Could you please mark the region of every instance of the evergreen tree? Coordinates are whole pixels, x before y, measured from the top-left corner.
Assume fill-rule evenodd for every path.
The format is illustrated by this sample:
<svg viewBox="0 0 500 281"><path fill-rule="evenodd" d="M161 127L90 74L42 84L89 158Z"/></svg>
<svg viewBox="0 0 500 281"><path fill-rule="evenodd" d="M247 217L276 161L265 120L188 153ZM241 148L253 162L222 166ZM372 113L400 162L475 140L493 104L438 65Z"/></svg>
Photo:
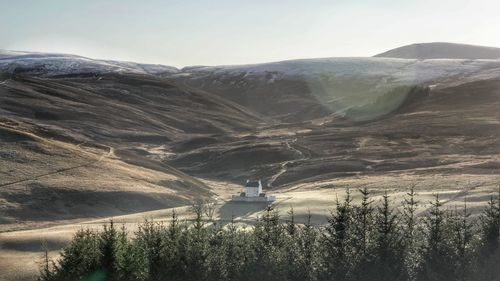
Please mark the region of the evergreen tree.
<svg viewBox="0 0 500 281"><path fill-rule="evenodd" d="M120 271L120 276L119 280L130 281L134 281L147 280L148 276L147 267L147 262L146 257L144 251L140 247L136 240L131 241L123 242L123 253L122 260L120 266L119 273Z"/></svg>
<svg viewBox="0 0 500 281"><path fill-rule="evenodd" d="M373 259L372 253L370 247L372 247L370 239L371 239L372 231L374 227L373 220L373 214L374 210L372 206L372 202L370 199L370 193L366 187L362 188L364 189L358 189L362 196L360 206L354 206L352 215L353 219L351 224L352 234L349 235L352 236L352 256L353 263L352 268L353 274L355 280L364 280L370 274L369 270L365 265Z"/></svg>
<svg viewBox="0 0 500 281"><path fill-rule="evenodd" d="M358 237L356 242L358 255L362 258L367 255L369 245L370 231L373 227L372 217L373 215L372 201L370 199L370 193L366 187L358 191L362 194L361 205L357 208L355 208L355 212L354 217L357 223L353 225L355 237Z"/></svg>
<svg viewBox="0 0 500 281"><path fill-rule="evenodd" d="M287 224L287 232L290 236L291 237L295 237L296 232L297 228L295 221L295 216L293 207L292 206L288 212L289 216L289 220Z"/></svg>
<svg viewBox="0 0 500 281"><path fill-rule="evenodd" d="M484 211L481 217L481 242L478 251L478 258L477 267L478 265L477 276L478 280L500 280L500 212L500 187L499 190L499 195L497 198L491 197L487 207Z"/></svg>
<svg viewBox="0 0 500 281"><path fill-rule="evenodd" d="M298 270L296 280L313 281L318 280L318 271L319 257L318 253L320 250L318 243L318 233L317 229L312 226L311 219L312 217L310 211L308 211L306 221L303 227L300 231L298 236L297 247L298 252L297 255L297 264L296 266Z"/></svg>
<svg viewBox="0 0 500 281"><path fill-rule="evenodd" d="M206 280L213 281L219 281L228 280L228 264L224 242L227 239L226 234L223 229L214 225L214 228L210 229L208 235L208 246L206 260Z"/></svg>
<svg viewBox="0 0 500 281"><path fill-rule="evenodd" d="M117 281L121 278L118 273L119 268L120 251L122 250L118 236L118 232L114 226L114 222L111 220L109 225L104 225L104 229L100 234L100 243L101 261L100 261L102 269L106 276L106 280L113 281Z"/></svg>
<svg viewBox="0 0 500 281"><path fill-rule="evenodd" d="M162 280L162 276L167 273L171 273L164 266L165 262L165 253L168 254L171 249L165 249L165 235L162 234L166 232L165 231L163 224L145 220L145 222L139 226L139 228L136 234L136 247L138 256L142 257L147 267L145 271L147 276L147 280L156 281Z"/></svg>
<svg viewBox="0 0 500 281"><path fill-rule="evenodd" d="M207 269L207 260L209 240L208 234L210 234L205 227L205 224L203 220L203 206L199 204L193 206L193 209L195 216L193 227L186 230L181 240L185 255L183 260L182 269L182 274L183 278L180 280L191 280L195 281L200 280L205 280Z"/></svg>
<svg viewBox="0 0 500 281"><path fill-rule="evenodd" d="M403 239L405 250L404 261L406 269L406 273L408 274L408 280L413 281L416 279L416 275L420 260L417 242L420 238L417 226L418 222L416 215L416 213L419 203L416 199L415 184L412 184L407 192L403 202L402 220L403 234Z"/></svg>
<svg viewBox="0 0 500 281"><path fill-rule="evenodd" d="M362 199L360 205L353 205L349 190L343 202L337 202L325 228L312 227L310 212L304 225L297 224L293 210L289 212L290 217L286 223L281 222L278 211L269 206L253 228L238 227L233 219L225 228L216 223L205 223L203 208L193 209L196 219L180 224L174 211L168 225L145 220L133 237L129 237L125 228L117 229L112 221L100 231L79 230L56 262L50 262L46 246L39 281L135 280L139 281L167 280L232 281L240 280L307 281L368 281L414 281L470 281L499 281L500 245L500 199L492 197L480 220L480 224L474 224L475 218L471 217L466 204L459 210L444 212L438 195L421 220L417 220L413 186L408 193L401 213L390 207L388 194L383 195L380 206L372 207L368 192L362 189Z"/></svg>
<svg viewBox="0 0 500 281"><path fill-rule="evenodd" d="M398 224L398 217L390 207L389 202L389 197L386 192L383 197L382 206L377 208L376 220L374 230L375 233L374 238L373 260L368 262L368 266L371 267L370 274L362 280L366 280L370 279L375 281L408 280L408 276L405 268L404 257L405 251L402 232Z"/></svg>
<svg viewBox="0 0 500 281"><path fill-rule="evenodd" d="M282 267L285 256L283 252L284 239L284 228L279 222L280 217L278 212L269 206L265 211L261 221L254 227L254 239L255 258L252 269L253 274L247 277L253 279L255 278L263 280L285 280L286 276Z"/></svg>
<svg viewBox="0 0 500 281"><path fill-rule="evenodd" d="M86 229L88 230L81 230L77 231L70 244L61 252L61 256L57 265L54 270L55 272L54 276L52 280L59 280L63 281L72 280L81 280L90 276L100 276L102 279L105 275L101 267L101 261L102 255L100 249L99 235L93 231Z"/></svg>
<svg viewBox="0 0 500 281"><path fill-rule="evenodd" d="M460 211L456 209L454 212L451 223L452 231L451 235L453 248L453 257L449 257L455 261L454 264L456 276L458 281L467 281L471 274L473 257L472 247L473 237L473 228L472 224L469 220L470 214L467 208L467 199L464 199L464 204L462 210Z"/></svg>
<svg viewBox="0 0 500 281"><path fill-rule="evenodd" d="M418 280L427 281L454 280L454 270L452 262L449 258L452 254L449 244L449 237L447 231L447 224L446 215L442 209L442 203L439 199L439 195L435 194L435 202L431 202L431 207L424 221L425 235L425 244L422 249L422 264L418 273Z"/></svg>
<svg viewBox="0 0 500 281"><path fill-rule="evenodd" d="M224 254L226 258L226 280L240 280L240 274L243 268L248 262L252 258L250 258L252 251L250 247L249 237L248 232L240 231L234 221L234 216L225 233L225 239L223 243Z"/></svg>
<svg viewBox="0 0 500 281"><path fill-rule="evenodd" d="M328 223L323 234L322 244L321 246L324 250L322 263L321 280L333 280L340 281L349 280L349 275L352 268L352 261L353 253L350 242L351 238L351 232L352 210L350 193L348 189L344 202L341 203L337 201L336 211L331 213L330 217L328 219Z"/></svg>

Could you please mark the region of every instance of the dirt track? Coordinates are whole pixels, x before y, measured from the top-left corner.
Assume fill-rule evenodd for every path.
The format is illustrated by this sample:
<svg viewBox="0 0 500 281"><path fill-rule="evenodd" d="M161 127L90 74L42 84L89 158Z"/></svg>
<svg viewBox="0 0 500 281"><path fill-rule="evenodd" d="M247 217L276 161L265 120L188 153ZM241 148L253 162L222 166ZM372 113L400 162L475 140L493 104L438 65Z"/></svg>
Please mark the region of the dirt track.
<svg viewBox="0 0 500 281"><path fill-rule="evenodd" d="M283 174L287 172L287 165L295 161L298 161L307 159L303 152L293 147L292 143L296 142L297 140L296 138L290 141L286 141L286 147L290 150L292 150L296 152L300 156L297 160L293 160L285 161L279 165L281 165L281 170L270 178L266 183L270 186L268 187L273 187L273 183Z"/></svg>

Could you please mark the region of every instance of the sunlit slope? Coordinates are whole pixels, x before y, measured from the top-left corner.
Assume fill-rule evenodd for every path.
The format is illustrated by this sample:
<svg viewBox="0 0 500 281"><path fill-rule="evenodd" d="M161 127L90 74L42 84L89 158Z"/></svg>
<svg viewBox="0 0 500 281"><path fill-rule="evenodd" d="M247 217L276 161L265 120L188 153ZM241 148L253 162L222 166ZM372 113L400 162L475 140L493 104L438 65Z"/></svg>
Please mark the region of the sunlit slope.
<svg viewBox="0 0 500 281"><path fill-rule="evenodd" d="M0 229L5 230L54 224L69 220L77 220L110 216L184 205L197 198L211 196L211 193L204 184L193 178L168 166L152 168L126 163L116 156L113 147L83 142L79 144L65 142L37 135L37 128L21 123L4 120L0 124L0 172L2 176L0 180Z"/></svg>
<svg viewBox="0 0 500 281"><path fill-rule="evenodd" d="M330 115L334 115L360 121L375 119L396 109L414 86L448 86L500 76L500 60L453 60L447 59L425 60L385 58L324 58L287 61L252 65L204 67L190 67L182 69L180 73L167 75L169 79L187 84L216 94L276 120L288 122L305 121ZM392 104L385 107L369 107L381 99L388 100L387 95L392 97ZM357 110L357 115L352 114L351 109Z"/></svg>
<svg viewBox="0 0 500 281"><path fill-rule="evenodd" d="M260 120L256 116L238 106L206 93L177 87L152 76L110 74L96 78L71 78L43 79L5 75L0 86L0 174L0 194L1 206L0 221L5 228L50 224L62 220L98 217L171 207L186 204L198 197L212 196L206 186L198 180L158 160L171 156L170 143L191 139L192 135L207 134L227 134L247 130Z"/></svg>
<svg viewBox="0 0 500 281"><path fill-rule="evenodd" d="M377 57L398 58L413 59L500 59L500 48L488 47L472 45L441 42L434 42L432 43L425 43L413 44L393 49L374 56Z"/></svg>

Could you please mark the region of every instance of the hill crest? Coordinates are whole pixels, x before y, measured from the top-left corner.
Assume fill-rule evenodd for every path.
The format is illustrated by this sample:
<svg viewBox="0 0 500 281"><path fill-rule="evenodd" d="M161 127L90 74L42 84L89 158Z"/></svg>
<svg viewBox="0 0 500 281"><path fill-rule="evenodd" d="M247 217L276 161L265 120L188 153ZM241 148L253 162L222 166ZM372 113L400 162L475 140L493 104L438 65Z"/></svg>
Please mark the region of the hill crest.
<svg viewBox="0 0 500 281"><path fill-rule="evenodd" d="M398 58L405 59L500 59L500 48L463 44L443 42L432 42L430 43L418 43L400 47L375 55L374 57Z"/></svg>

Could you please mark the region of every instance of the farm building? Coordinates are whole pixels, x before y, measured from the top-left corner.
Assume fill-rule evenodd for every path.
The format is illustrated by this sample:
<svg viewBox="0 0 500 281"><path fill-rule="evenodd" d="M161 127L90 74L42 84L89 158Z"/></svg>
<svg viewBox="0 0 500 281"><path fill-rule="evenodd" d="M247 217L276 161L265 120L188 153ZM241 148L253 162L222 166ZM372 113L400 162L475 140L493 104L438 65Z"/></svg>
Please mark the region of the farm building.
<svg viewBox="0 0 500 281"><path fill-rule="evenodd" d="M263 188L261 180L255 181L247 180L245 184L245 192L243 192L238 195L233 195L232 197L232 201L245 202L272 202L276 200L275 196L269 196L264 193L263 192Z"/></svg>

